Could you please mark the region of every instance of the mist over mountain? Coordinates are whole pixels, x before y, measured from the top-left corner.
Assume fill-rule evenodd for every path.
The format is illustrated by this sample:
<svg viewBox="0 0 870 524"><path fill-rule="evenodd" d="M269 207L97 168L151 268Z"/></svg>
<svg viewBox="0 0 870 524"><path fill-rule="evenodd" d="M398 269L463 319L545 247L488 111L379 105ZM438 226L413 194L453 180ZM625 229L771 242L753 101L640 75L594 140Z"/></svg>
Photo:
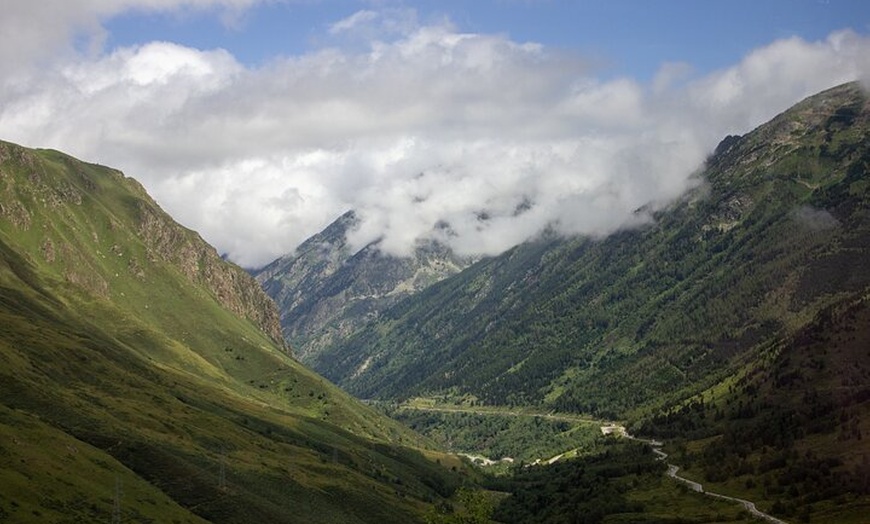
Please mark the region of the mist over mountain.
<svg viewBox="0 0 870 524"><path fill-rule="evenodd" d="M646 2L183 0L4 0L0 22L0 209L0 523L612 524L805 523L866 524L870 510L870 18L870 1Z"/></svg>
<svg viewBox="0 0 870 524"><path fill-rule="evenodd" d="M347 212L323 231L304 242L294 253L282 257L255 273L255 277L279 306L283 334L304 363L316 357L321 350L346 337L402 299L416 293L471 264L474 258L457 256L446 246L433 241L420 241L410 256L400 257L383 252L378 240L355 252L347 239L361 223L355 212Z"/></svg>
<svg viewBox="0 0 870 524"><path fill-rule="evenodd" d="M666 522L699 502L664 479L664 466L641 444L601 436L599 428L564 425L588 417L624 420L633 430L667 439L689 478L752 499L780 518L858 522L870 491L868 404L868 297L870 105L863 87L853 82L812 96L753 131L723 139L685 195L668 206L646 208L647 219L606 237L566 237L553 229L498 256L476 260L461 257L441 243L418 243L412 257L390 256L377 239L358 250L351 240L362 224L352 211L257 276L280 303L280 312L252 276L223 259L195 233L178 225L154 203L139 184L114 169L85 163L58 152L0 143L0 344L3 348L0 413L1 515L17 518L108 520L118 506L123 518L201 522L408 522L456 518L481 505L480 490L500 491L499 519L533 523L540 515L565 516L581 505L601 522L607 515ZM306 359L357 396L396 402L418 397L460 408L482 430L495 427L492 416L519 420L525 410L569 417L548 430L539 414L518 425L518 440L556 430L586 447L553 469L517 469L505 480L483 480L432 442L349 397L290 357L281 335L307 346ZM457 423L423 412L414 422L421 430L439 419L443 431ZM663 516L655 498L664 489L675 506ZM715 517L705 509L689 520L706 522ZM113 485L130 494L111 500ZM735 509L726 520L744 519Z"/></svg>
<svg viewBox="0 0 870 524"><path fill-rule="evenodd" d="M519 246L500 256L487 259L393 307L365 329L336 344L313 362L314 367L360 396L394 398L454 391L494 403L538 403L554 407L619 416L639 406L663 403L664 396L675 400L713 381L755 350L795 330L832 301L865 293L864 217L867 121L866 94L857 84L848 84L810 98L750 133L724 140L698 178L699 187L674 205L655 214L655 222L601 239L549 237Z"/></svg>
<svg viewBox="0 0 870 524"><path fill-rule="evenodd" d="M691 63L655 61L649 78L614 74L583 49L568 49L461 26L458 20L418 18L416 9L366 9L323 28L314 46L256 64L247 63L219 45L200 47L161 39L103 49L98 29L90 53L63 42L78 29L97 30L103 18L140 8L145 12L212 6L275 4L253 0L134 0L119 5L79 0L48 12L20 1L0 22L18 41L14 54L0 53L9 73L0 84L0 135L22 144L56 148L132 172L166 210L244 267L258 268L291 251L350 208L362 222L348 239L356 251L379 239L382 251L396 256L411 255L418 241L438 241L460 255L497 255L549 228L565 234L604 235L649 218L634 213L638 208L659 209L690 188L693 173L724 135L747 131L810 94L849 80L870 78L870 38L847 28L805 39L786 32L769 35L713 71L698 72Z"/></svg>
<svg viewBox="0 0 870 524"><path fill-rule="evenodd" d="M870 430L870 393L861 378L870 374L868 354L859 350L868 333L866 306L870 297L870 192L870 106L866 90L855 82L815 94L749 133L724 137L694 181L695 187L676 202L651 213L649 222L600 238L543 235L495 257L482 259L373 315L360 318L359 328L332 338L308 360L314 368L359 397L399 402L422 398L461 405L501 406L586 414L630 421L637 431L683 442L675 449L691 478L745 494L785 518L853 521L870 492L866 465L870 450L861 436ZM370 274L359 274L344 287L365 286ZM806 478L808 468L824 473ZM281 278L292 283L293 269Z"/></svg>

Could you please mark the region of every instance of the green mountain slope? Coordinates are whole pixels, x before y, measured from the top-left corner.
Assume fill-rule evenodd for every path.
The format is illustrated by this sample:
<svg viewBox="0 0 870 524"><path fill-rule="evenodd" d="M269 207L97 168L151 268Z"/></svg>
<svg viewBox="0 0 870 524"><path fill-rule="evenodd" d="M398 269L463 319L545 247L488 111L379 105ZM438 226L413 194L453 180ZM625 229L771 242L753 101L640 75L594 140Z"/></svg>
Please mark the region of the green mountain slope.
<svg viewBox="0 0 870 524"><path fill-rule="evenodd" d="M284 334L301 361L308 363L316 358L320 351L361 328L364 324L404 298L416 293L470 265L472 259L457 256L444 246L434 242L419 244L411 256L401 258L380 253L377 241L355 252L347 242L347 235L359 222L354 212L347 212L320 233L307 240L293 253L280 258L257 272L255 276L278 305Z"/></svg>
<svg viewBox="0 0 870 524"><path fill-rule="evenodd" d="M746 367L725 383L705 391L684 404L661 411L638 426L639 431L673 440L676 461L683 466L684 474L718 491L725 491L756 501L764 501L767 508L789 521L838 522L865 522L870 502L870 439L865 438L870 430L870 336L870 294L861 298L843 301L822 310L807 326L767 349L763 358Z"/></svg>
<svg viewBox="0 0 870 524"><path fill-rule="evenodd" d="M624 231L601 240L545 238L518 247L498 257L484 260L396 305L362 331L322 353L312 366L360 397L391 398L439 394L472 396L491 404L538 404L557 409L617 417L677 402L712 386L758 358L765 347L798 331L829 305L866 294L870 280L867 266L870 243L870 221L867 213L870 153L870 119L866 94L854 83L813 96L747 135L725 139L698 178L698 187L679 202L658 213L647 227Z"/></svg>
<svg viewBox="0 0 870 524"><path fill-rule="evenodd" d="M699 175L697 188L666 209L655 213L649 225L598 240L546 236L476 265L397 304L355 335L322 353L313 366L359 396L392 399L425 396L504 405L524 405L628 420L632 432L667 439L667 451L686 477L704 483L705 489L756 502L759 508L789 522L864 522L870 505L870 425L870 354L866 351L870 328L870 101L859 84L847 84L813 96L746 135L724 139ZM500 511L520 502L528 508L551 508L561 503L546 479L522 499L520 488ZM648 500L640 488L628 498Z"/></svg>
<svg viewBox="0 0 870 524"><path fill-rule="evenodd" d="M134 181L114 170L78 161L60 153L0 143L0 518L15 522L110 522L116 514L123 522L418 522L430 503L450 494L460 479L434 462L436 458L447 461L418 436L360 404L296 362L284 348L275 307L250 275L225 261L196 234L175 224Z"/></svg>

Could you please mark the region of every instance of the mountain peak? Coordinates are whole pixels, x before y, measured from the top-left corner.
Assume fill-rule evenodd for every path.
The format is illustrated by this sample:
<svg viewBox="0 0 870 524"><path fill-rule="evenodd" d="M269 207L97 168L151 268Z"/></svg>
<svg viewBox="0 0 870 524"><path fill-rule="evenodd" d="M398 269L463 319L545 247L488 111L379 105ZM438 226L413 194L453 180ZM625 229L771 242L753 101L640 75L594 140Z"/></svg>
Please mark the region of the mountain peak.
<svg viewBox="0 0 870 524"><path fill-rule="evenodd" d="M0 162L6 175L0 188L0 216L8 220L7 234L29 242L40 242L40 265L68 282L108 299L115 296L112 282L125 274L144 282L170 267L181 274L192 284L202 285L212 293L215 300L242 319L252 322L270 336L275 343L283 344L276 307L254 280L238 267L225 261L196 233L180 226L154 202L139 183L116 170L80 161L60 152L51 150L32 150L3 141L0 145Z"/></svg>
<svg viewBox="0 0 870 524"><path fill-rule="evenodd" d="M420 242L410 257L398 257L382 254L376 241L356 251L347 244L347 233L360 222L355 212L348 211L323 230L302 243L294 253L283 256L255 274L265 290L279 305L284 334L303 361L313 357L321 348L354 331L364 322L377 316L384 309L469 265L474 259L456 256L448 247L435 241Z"/></svg>

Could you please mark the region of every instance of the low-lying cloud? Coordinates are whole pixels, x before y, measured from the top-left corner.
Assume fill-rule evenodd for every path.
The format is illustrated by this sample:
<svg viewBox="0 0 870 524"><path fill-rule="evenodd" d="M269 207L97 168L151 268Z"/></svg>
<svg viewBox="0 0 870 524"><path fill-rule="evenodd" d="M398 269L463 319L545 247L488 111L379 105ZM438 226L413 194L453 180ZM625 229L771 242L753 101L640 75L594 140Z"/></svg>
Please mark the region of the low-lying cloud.
<svg viewBox="0 0 870 524"><path fill-rule="evenodd" d="M61 148L82 158L111 165L140 180L166 210L242 265L259 266L287 252L348 209L355 209L363 222L350 239L357 247L380 238L383 251L405 255L419 238L439 238L464 254L498 254L549 226L565 234L602 235L644 219L635 210L668 202L687 189L691 175L725 134L746 132L806 96L846 81L869 78L870 40L846 30L814 43L791 37L756 50L731 67L697 79L687 64L663 64L659 75L647 85L629 78L600 78L584 57L499 35L464 33L447 21L427 25L418 23L413 11L363 11L323 29L331 44L305 54L280 57L252 69L222 49L198 50L163 41L105 52L69 52L39 68L24 67L1 54L0 63L17 71L0 84L0 137L34 146ZM239 9L252 2L202 2L181 2ZM152 1L151 8L169 9L170 1Z"/></svg>
<svg viewBox="0 0 870 524"><path fill-rule="evenodd" d="M811 206L803 205L794 210L792 214L793 218L802 226L812 232L816 232L832 230L838 228L841 224L830 212L824 209L817 209Z"/></svg>

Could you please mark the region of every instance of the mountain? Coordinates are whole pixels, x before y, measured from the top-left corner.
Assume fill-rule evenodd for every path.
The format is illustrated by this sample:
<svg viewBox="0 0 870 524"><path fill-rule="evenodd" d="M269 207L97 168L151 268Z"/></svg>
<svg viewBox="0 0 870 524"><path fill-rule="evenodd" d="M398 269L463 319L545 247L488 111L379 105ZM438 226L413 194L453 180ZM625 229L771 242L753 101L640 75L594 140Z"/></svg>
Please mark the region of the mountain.
<svg viewBox="0 0 870 524"><path fill-rule="evenodd" d="M768 348L763 357L716 386L679 405L658 412L637 426L638 431L679 442L673 449L675 461L683 466L682 473L716 491L727 491L745 499L766 502L769 510L789 522L865 522L870 498L870 439L865 438L870 430L870 318L870 300L865 296L839 301L821 311L804 327Z"/></svg>
<svg viewBox="0 0 870 524"><path fill-rule="evenodd" d="M436 242L420 243L408 258L382 254L377 241L355 251L347 242L347 234L360 223L356 214L351 210L340 217L320 233L301 244L294 253L283 256L255 273L255 277L279 306L283 333L302 362L312 361L325 348L348 336L370 320L377 319L381 312L408 296L412 295L470 265L472 259L455 255L449 248Z"/></svg>
<svg viewBox="0 0 870 524"><path fill-rule="evenodd" d="M457 462L433 449L427 440L357 402L294 360L283 343L276 307L250 275L223 259L195 233L178 225L153 202L139 184L116 170L82 162L57 151L30 149L0 141L0 521L33 522L420 522L430 505L450 495L462 479L435 460L463 471Z"/></svg>
<svg viewBox="0 0 870 524"><path fill-rule="evenodd" d="M869 148L867 95L857 84L848 84L813 96L746 135L725 138L697 179L697 187L668 208L657 212L647 226L619 232L604 239L546 237L485 260L396 304L354 335L329 347L311 362L314 368L362 398L400 398L437 395L466 396L492 404L540 405L558 410L586 412L608 417L623 417L638 410L675 403L723 380L760 356L771 344L795 334L827 306L866 295L870 279L867 271L870 224L867 213Z"/></svg>
<svg viewBox="0 0 870 524"><path fill-rule="evenodd" d="M323 350L310 364L359 397L399 400L420 396L464 403L534 407L539 411L580 412L628 422L632 432L668 439L667 450L685 477L704 483L705 489L745 499L789 522L865 522L870 492L870 389L867 385L870 374L870 192L870 103L865 89L853 82L812 96L745 135L725 137L697 176L695 188L666 208L654 212L648 224L600 239L544 237L478 263L396 304L355 333ZM533 498L537 507L549 507L548 499Z"/></svg>

